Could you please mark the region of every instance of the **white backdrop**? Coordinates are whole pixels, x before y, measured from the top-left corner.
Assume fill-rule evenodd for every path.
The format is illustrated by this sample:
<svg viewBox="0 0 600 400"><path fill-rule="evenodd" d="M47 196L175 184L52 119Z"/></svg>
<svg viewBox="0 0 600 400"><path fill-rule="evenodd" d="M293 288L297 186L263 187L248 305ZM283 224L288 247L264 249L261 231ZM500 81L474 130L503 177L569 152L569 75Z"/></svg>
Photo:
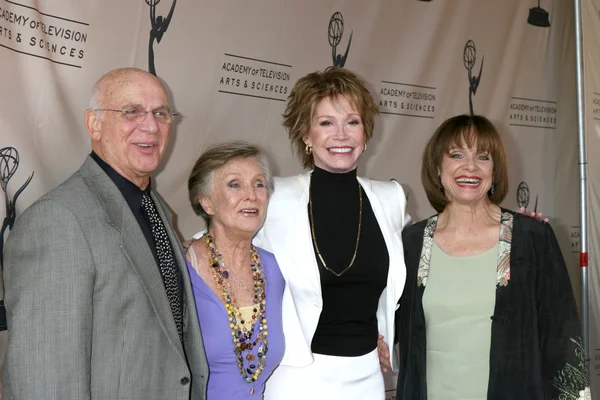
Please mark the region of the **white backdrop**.
<svg viewBox="0 0 600 400"><path fill-rule="evenodd" d="M549 215L568 263L576 295L580 294L580 274L578 266L578 186L574 59L573 10L572 1L544 0L539 6L534 0L345 0L226 0L61 0L0 0L0 147L15 147L21 160L6 189L10 199L35 170L35 176L17 200L16 214L77 170L91 147L82 121L94 81L106 71L123 65L149 69L149 50L153 49L156 74L165 81L175 107L184 117L176 124L165 161L156 176L155 185L177 216L177 226L184 239L199 230L202 224L187 203L186 178L199 153L210 144L230 139L244 139L263 145L271 156L278 176L301 171L280 122L286 99L297 77L333 64L335 58L363 77L381 105L382 115L377 119L374 138L360 164L361 174L380 179L396 178L409 192L409 211L417 221L433 213L420 184L420 156L425 143L439 123L450 116L469 112L470 74L477 91L471 96L474 112L490 117L502 131L509 157L511 190L503 206L516 209L518 187L521 201ZM0 157L0 177L6 179L12 161ZM151 41L151 3L154 7L154 36L161 39Z"/></svg>

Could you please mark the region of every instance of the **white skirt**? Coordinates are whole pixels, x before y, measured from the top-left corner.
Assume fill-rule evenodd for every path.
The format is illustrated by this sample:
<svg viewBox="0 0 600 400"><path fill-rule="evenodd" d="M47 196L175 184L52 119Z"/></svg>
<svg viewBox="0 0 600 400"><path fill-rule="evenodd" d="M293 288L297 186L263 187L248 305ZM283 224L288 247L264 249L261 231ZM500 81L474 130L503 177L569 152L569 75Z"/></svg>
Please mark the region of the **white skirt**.
<svg viewBox="0 0 600 400"><path fill-rule="evenodd" d="M314 362L306 367L298 368L280 365L267 380L264 399L269 400L379 400L385 399L385 391L383 375L381 371L377 349L365 355L356 357L345 357L314 354Z"/></svg>

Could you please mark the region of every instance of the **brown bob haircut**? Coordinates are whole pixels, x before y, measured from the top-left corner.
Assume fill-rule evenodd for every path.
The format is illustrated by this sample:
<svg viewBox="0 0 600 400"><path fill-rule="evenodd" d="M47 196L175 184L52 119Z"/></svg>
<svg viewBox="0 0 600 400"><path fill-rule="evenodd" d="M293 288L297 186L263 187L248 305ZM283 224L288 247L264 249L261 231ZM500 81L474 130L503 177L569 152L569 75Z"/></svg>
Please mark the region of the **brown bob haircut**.
<svg viewBox="0 0 600 400"><path fill-rule="evenodd" d="M421 180L431 206L438 212L442 212L449 202L441 185L439 170L444 155L449 155L451 149L462 148L464 143L468 148L487 153L491 156L493 163L493 171L492 182L494 190L488 192L489 199L498 206L505 197L508 191L508 178L506 157L503 145L498 132L494 126L487 118L477 115L460 115L448 119L441 124L427 143L422 158Z"/></svg>
<svg viewBox="0 0 600 400"><path fill-rule="evenodd" d="M366 143L373 135L375 115L379 114L379 109L377 104L361 79L354 73L344 68L332 66L324 70L311 73L299 79L295 84L288 98L288 102L283 117L283 125L286 129L293 148L301 158L302 167L309 169L314 167L314 160L312 154L306 154L304 141L312 124L315 110L323 99L330 98L334 101L339 96L344 96L359 113L363 123Z"/></svg>

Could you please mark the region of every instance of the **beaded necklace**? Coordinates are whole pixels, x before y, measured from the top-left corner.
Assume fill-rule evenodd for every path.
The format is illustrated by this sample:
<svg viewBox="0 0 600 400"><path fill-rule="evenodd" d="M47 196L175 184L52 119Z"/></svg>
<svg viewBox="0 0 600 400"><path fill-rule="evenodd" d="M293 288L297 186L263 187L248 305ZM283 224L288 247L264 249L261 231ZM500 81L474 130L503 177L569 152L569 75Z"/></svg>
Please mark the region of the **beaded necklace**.
<svg viewBox="0 0 600 400"><path fill-rule="evenodd" d="M233 293L228 289L226 281L229 277L229 273L223 262L223 256L218 252L213 238L208 232L204 235L208 252L208 261L215 282L222 296L228 317L238 367L244 380L249 383L254 383L265 368L266 357L268 349L267 333L266 301L265 275L260 256L252 244L250 251L252 261L251 268L254 282L253 289L254 293L253 312L251 322L251 326L249 330L244 326L245 322ZM259 330L253 341L255 322L259 321ZM249 392L254 394L254 385ZM251 351L256 347L256 355ZM244 367L244 358L247 362Z"/></svg>

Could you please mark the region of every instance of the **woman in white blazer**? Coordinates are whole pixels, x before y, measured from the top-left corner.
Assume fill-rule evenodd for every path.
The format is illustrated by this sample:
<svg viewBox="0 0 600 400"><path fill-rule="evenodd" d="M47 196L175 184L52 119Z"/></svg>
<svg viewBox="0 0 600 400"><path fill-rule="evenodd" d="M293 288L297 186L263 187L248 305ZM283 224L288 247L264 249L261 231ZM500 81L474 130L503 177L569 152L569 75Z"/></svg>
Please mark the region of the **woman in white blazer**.
<svg viewBox="0 0 600 400"><path fill-rule="evenodd" d="M393 350L394 314L404 286L405 276L401 231L411 221L406 212L406 198L401 186L394 181L377 181L356 176L358 162L372 136L377 105L361 79L346 69L331 66L324 71L308 74L296 83L289 97L283 123L307 173L295 176L275 179L275 191L270 201L266 222L255 238L256 244L274 253L287 283L283 301L283 325L286 344L283 361L267 382L265 398L274 400L291 399L385 399L385 389L377 351L378 337L389 343ZM388 362L396 369L396 355L391 350Z"/></svg>

